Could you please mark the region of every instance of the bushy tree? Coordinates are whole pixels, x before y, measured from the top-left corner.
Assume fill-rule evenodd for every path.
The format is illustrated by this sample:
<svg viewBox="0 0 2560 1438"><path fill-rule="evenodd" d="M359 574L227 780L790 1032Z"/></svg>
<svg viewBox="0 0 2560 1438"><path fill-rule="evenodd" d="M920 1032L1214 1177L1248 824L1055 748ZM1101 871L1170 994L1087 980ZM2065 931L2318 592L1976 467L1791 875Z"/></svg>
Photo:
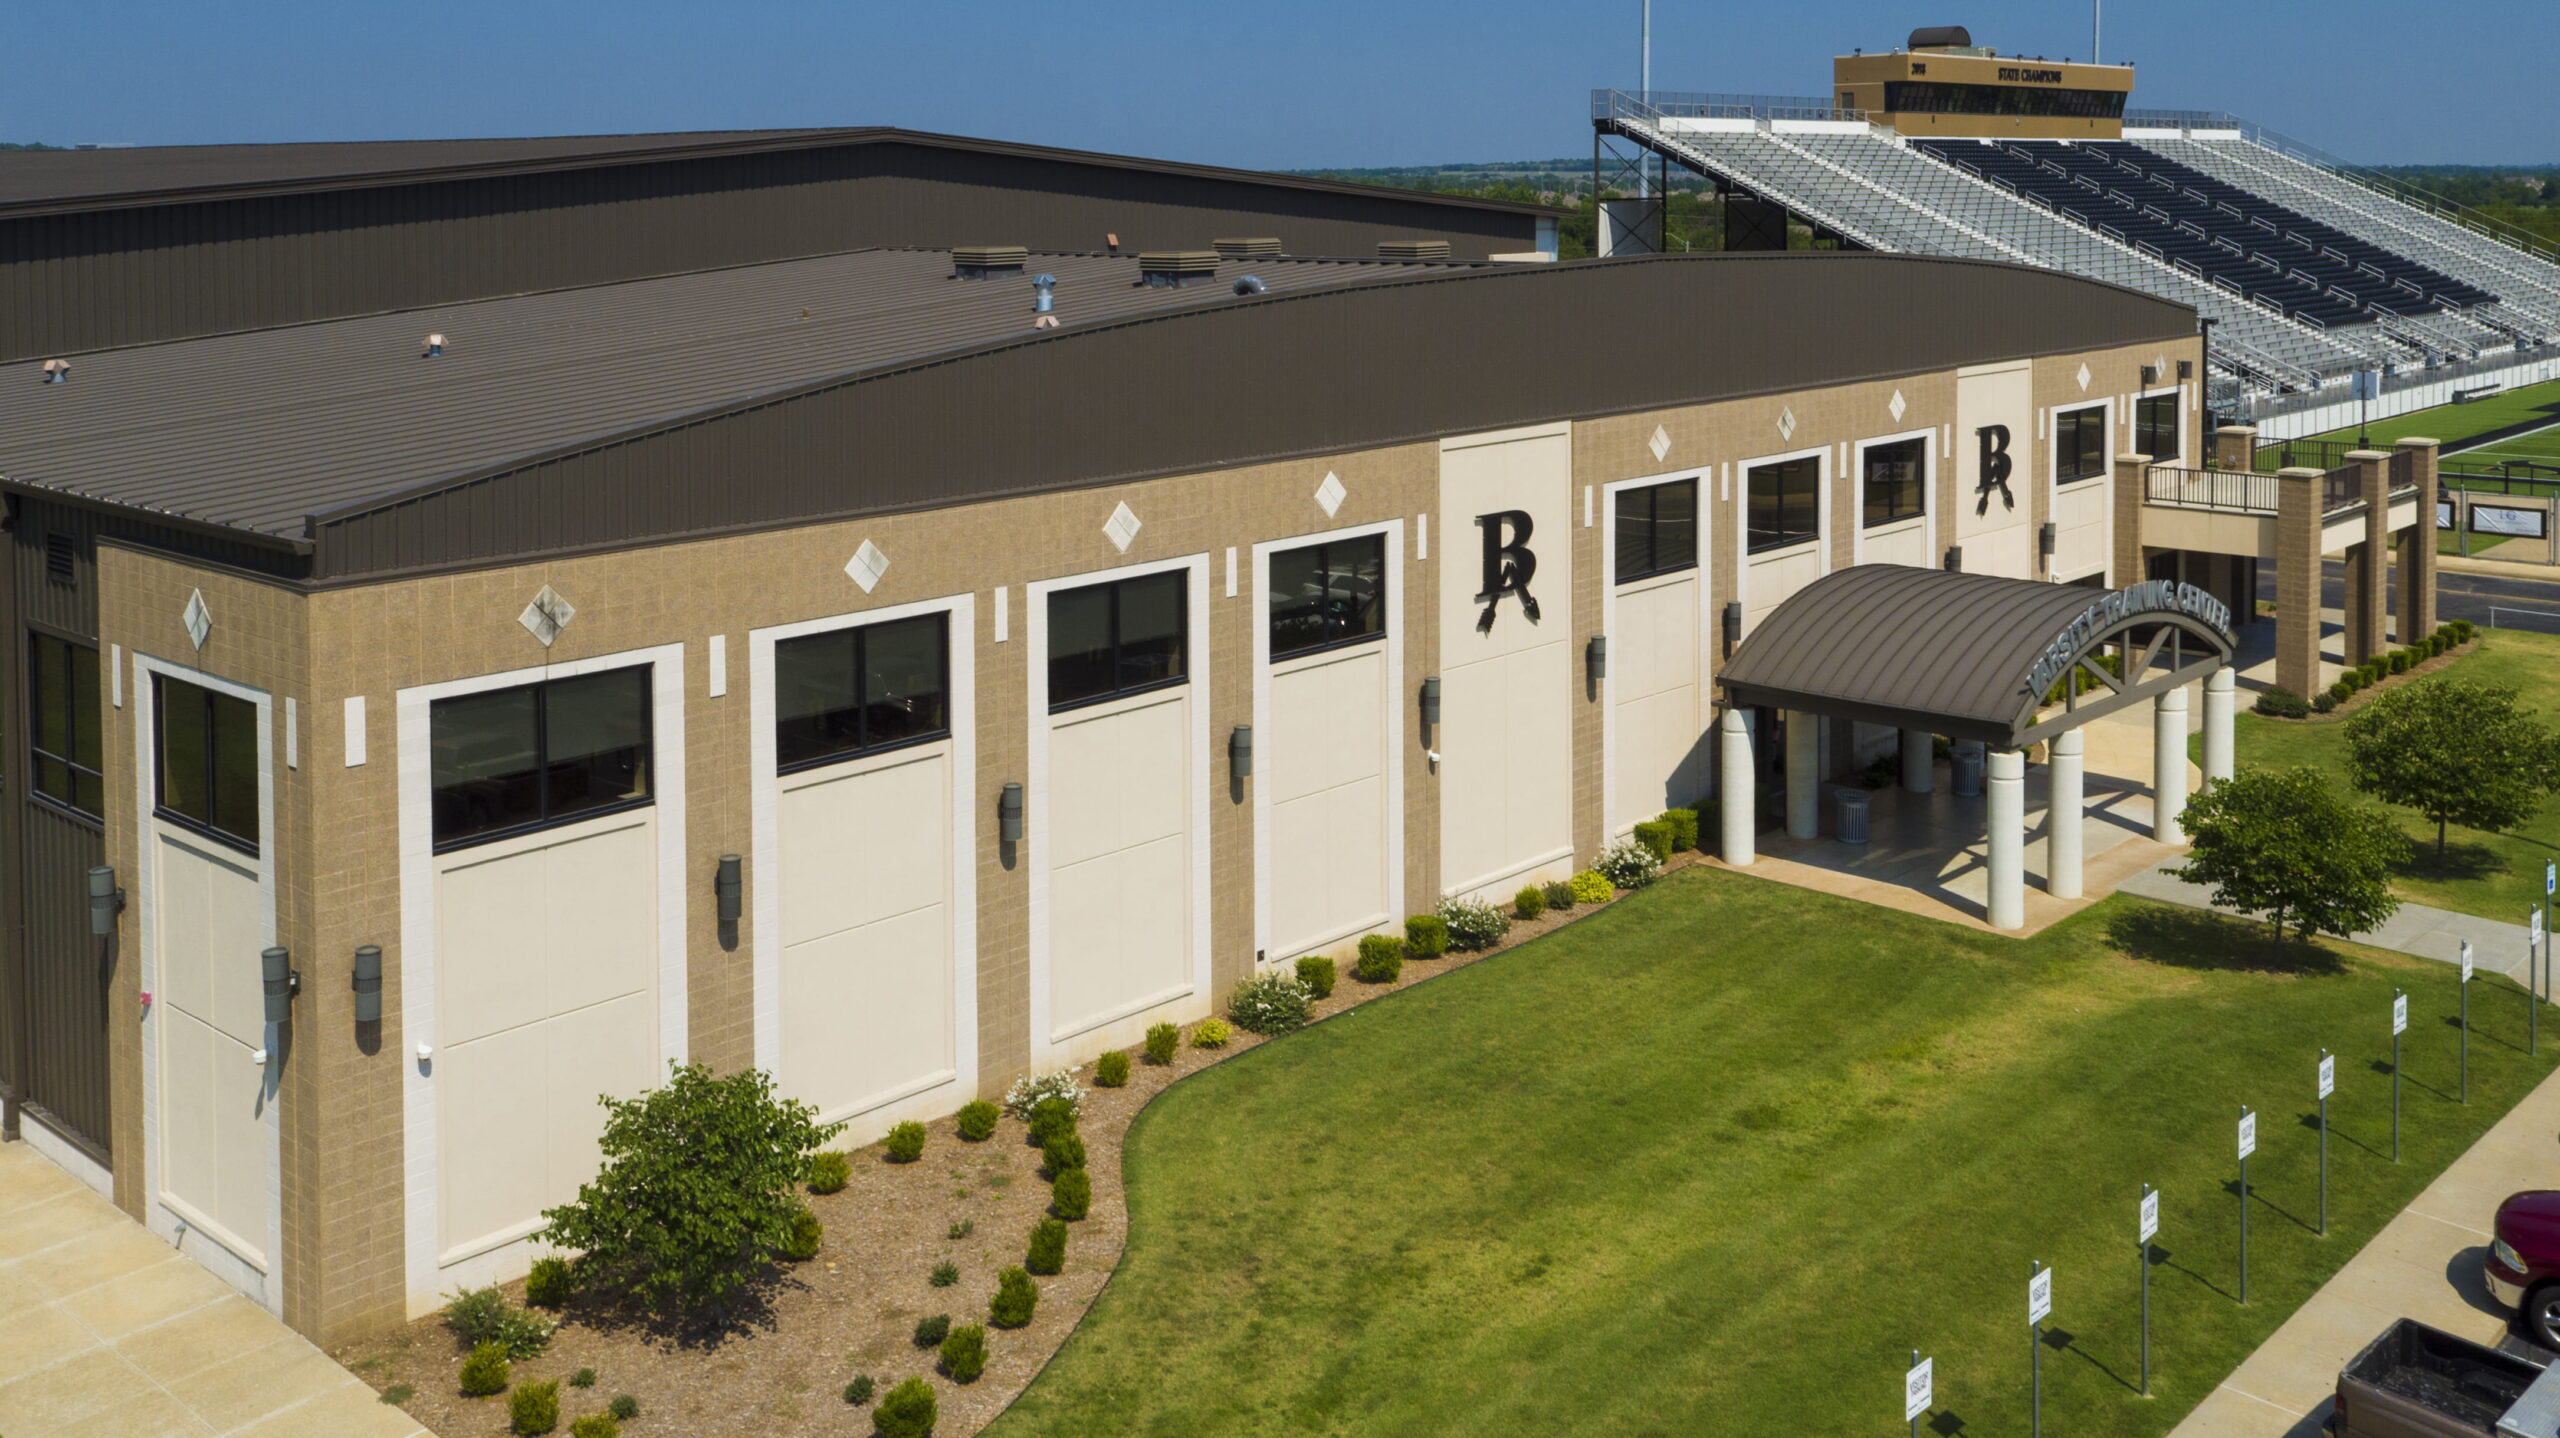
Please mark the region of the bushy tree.
<svg viewBox="0 0 2560 1438"><path fill-rule="evenodd" d="M794 1189L809 1178L812 1154L843 1131L843 1123L818 1125L811 1105L775 1096L770 1075L755 1069L717 1077L702 1065L671 1065L668 1083L635 1099L600 1098L609 1114L600 1142L604 1166L570 1204L545 1211L544 1242L578 1252L577 1264L585 1281L627 1297L659 1319L709 1314L726 1306L766 1264L790 1251L802 1205Z"/></svg>
<svg viewBox="0 0 2560 1438"><path fill-rule="evenodd" d="M2270 917L2279 953L2289 918L2300 937L2358 932L2378 926L2399 907L2387 886L2392 865L2405 857L2408 843L2386 816L2358 807L2333 791L2316 768L2299 767L2278 771L2246 769L2205 789L2189 801L2181 821L2192 845L2187 863L2167 872L2185 881L2211 887L2216 906Z"/></svg>
<svg viewBox="0 0 2560 1438"><path fill-rule="evenodd" d="M2358 790L2384 802L2416 810L2436 825L2436 858L2443 861L2448 823L2493 832L2523 824L2560 784L2560 738L2520 705L2517 689L2441 677L2425 679L2385 693L2344 723L2350 779Z"/></svg>

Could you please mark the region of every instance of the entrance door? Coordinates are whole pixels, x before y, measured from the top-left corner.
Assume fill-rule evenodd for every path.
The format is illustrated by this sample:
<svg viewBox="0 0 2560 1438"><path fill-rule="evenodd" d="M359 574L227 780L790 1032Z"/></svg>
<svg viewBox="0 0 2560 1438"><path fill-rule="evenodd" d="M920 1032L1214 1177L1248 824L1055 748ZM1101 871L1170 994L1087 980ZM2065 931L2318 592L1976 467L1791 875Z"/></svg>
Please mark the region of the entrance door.
<svg viewBox="0 0 2560 1438"><path fill-rule="evenodd" d="M108 1162L110 1139L107 1046L107 999L115 958L113 942L92 935L86 900L87 871L105 863L102 710L98 651L92 643L30 630L20 651L27 705L24 723L11 723L11 738L19 742L8 778L18 810L20 852L15 856L20 912L13 915L19 984L14 1000L25 1005L27 1050L10 1076L39 1120L103 1166ZM21 574L40 562L20 555Z"/></svg>

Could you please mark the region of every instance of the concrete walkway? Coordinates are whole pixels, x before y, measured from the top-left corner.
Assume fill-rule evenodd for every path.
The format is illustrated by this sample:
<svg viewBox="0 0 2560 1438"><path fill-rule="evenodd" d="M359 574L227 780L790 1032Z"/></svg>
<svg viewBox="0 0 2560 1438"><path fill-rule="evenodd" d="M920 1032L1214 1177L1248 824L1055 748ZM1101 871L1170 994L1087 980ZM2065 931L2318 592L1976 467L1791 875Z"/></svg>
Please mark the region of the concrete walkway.
<svg viewBox="0 0 2560 1438"><path fill-rule="evenodd" d="M177 1438L250 1438L433 1438L426 1430L268 1313L157 1238L93 1191L21 1143L0 1145L0 1433L10 1438Z"/></svg>
<svg viewBox="0 0 2560 1438"><path fill-rule="evenodd" d="M2174 1429L2170 1438L2316 1438L2332 1406L2337 1373L2352 1356L2397 1318L2407 1317L2494 1347L2509 1334L2508 1314L2490 1299L2481 1268L2496 1206L2516 1190L2560 1186L2560 1074L2545 1080L2401 1212Z"/></svg>
<svg viewBox="0 0 2560 1438"><path fill-rule="evenodd" d="M2404 901L2394 915L2378 928L2346 936L2355 943L2458 964L2460 941L2467 939L2473 944L2476 968L2501 973L2523 983L2529 932L2527 925L2505 923ZM2120 882L2118 891L2185 907L2213 910L2209 889L2173 877L2164 870L2184 862L2179 859L2151 867Z"/></svg>

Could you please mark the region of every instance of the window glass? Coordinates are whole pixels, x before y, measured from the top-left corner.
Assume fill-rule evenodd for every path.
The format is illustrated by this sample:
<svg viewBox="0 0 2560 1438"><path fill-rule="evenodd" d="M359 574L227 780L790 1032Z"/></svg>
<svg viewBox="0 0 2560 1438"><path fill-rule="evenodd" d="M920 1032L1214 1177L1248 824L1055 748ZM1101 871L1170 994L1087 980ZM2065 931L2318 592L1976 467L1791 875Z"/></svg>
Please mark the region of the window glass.
<svg viewBox="0 0 2560 1438"><path fill-rule="evenodd" d="M557 681L544 685L544 762L547 820L614 806L647 796L648 760L647 670L633 667Z"/></svg>
<svg viewBox="0 0 2560 1438"><path fill-rule="evenodd" d="M1870 446L1864 450L1863 499L1863 525L1870 527L1918 517L1924 512L1924 488L1927 440L1914 439Z"/></svg>
<svg viewBox="0 0 2560 1438"><path fill-rule="evenodd" d="M651 760L650 673L635 667L437 701L431 708L430 745L436 843L448 846L649 801Z"/></svg>
<svg viewBox="0 0 2560 1438"><path fill-rule="evenodd" d="M1748 546L1753 553L1817 539L1819 456L1810 457L1758 466L1747 471Z"/></svg>
<svg viewBox="0 0 2560 1438"><path fill-rule="evenodd" d="M1113 588L1107 584L1050 593L1048 635L1051 704L1058 705L1084 701L1111 693L1116 684L1112 643Z"/></svg>
<svg viewBox="0 0 2560 1438"><path fill-rule="evenodd" d="M783 769L860 748L862 744L857 630L839 630L780 641L774 651L777 760Z"/></svg>
<svg viewBox="0 0 2560 1438"><path fill-rule="evenodd" d="M541 822L536 685L438 700L432 707L430 744L436 840L441 843Z"/></svg>
<svg viewBox="0 0 2560 1438"><path fill-rule="evenodd" d="M103 815L102 732L98 683L98 653L93 647L42 634L31 634L28 686L33 784L37 793L93 818Z"/></svg>
<svg viewBox="0 0 2560 1438"><path fill-rule="evenodd" d="M1053 709L1182 681L1187 671L1187 572L1173 572L1052 592L1049 596L1050 703Z"/></svg>
<svg viewBox="0 0 2560 1438"><path fill-rule="evenodd" d="M1382 636L1386 621L1384 595L1385 536L1373 535L1320 543L1272 553L1269 557L1269 654L1274 659Z"/></svg>
<svg viewBox="0 0 2560 1438"><path fill-rule="evenodd" d="M832 631L782 641L775 646L777 761L784 770L945 735L948 731L945 620L940 614Z"/></svg>
<svg viewBox="0 0 2560 1438"><path fill-rule="evenodd" d="M2175 465L2181 462L2182 453L2179 436L2178 394L2174 393L2142 397L2137 401L2135 451L2149 456L2154 463Z"/></svg>
<svg viewBox="0 0 2560 1438"><path fill-rule="evenodd" d="M1117 633L1119 689L1133 690L1182 677L1186 573L1176 571L1119 583Z"/></svg>
<svg viewBox="0 0 2560 1438"><path fill-rule="evenodd" d="M259 842L256 706L249 701L163 675L155 680L155 711L159 743L157 808L161 815L255 852Z"/></svg>
<svg viewBox="0 0 2560 1438"><path fill-rule="evenodd" d="M1324 545L1272 552L1269 557L1269 654L1274 658L1323 647L1328 643L1326 619L1327 588Z"/></svg>
<svg viewBox="0 0 2560 1438"><path fill-rule="evenodd" d="M942 616L933 615L867 627L857 631L863 642L863 677L864 747L873 748L934 737L948 732L946 625Z"/></svg>
<svg viewBox="0 0 2560 1438"><path fill-rule="evenodd" d="M2106 427L2104 406L2091 406L2062 413L2056 417L2058 480L2063 482L2099 476L2105 472L2107 461L2105 450Z"/></svg>
<svg viewBox="0 0 2560 1438"><path fill-rule="evenodd" d="M1696 566L1696 480L1690 479L1617 491L1615 506L1615 581L1620 583Z"/></svg>

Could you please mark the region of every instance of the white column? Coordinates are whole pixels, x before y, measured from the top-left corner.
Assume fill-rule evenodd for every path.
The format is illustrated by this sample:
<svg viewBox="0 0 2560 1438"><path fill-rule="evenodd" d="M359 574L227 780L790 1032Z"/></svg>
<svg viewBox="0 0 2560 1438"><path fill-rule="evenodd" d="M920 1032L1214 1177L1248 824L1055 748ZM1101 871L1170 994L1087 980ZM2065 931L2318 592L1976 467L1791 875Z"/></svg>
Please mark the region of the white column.
<svg viewBox="0 0 2560 1438"><path fill-rule="evenodd" d="M1903 729L1899 731L1901 787L1910 793L1927 794L1933 790L1934 736L1927 730Z"/></svg>
<svg viewBox="0 0 2560 1438"><path fill-rule="evenodd" d="M1988 920L1995 929L2016 930L2024 926L2024 754L2014 749L1992 749L1987 758Z"/></svg>
<svg viewBox="0 0 2560 1438"><path fill-rule="evenodd" d="M2184 685L2163 691L2155 700L2154 725L2154 840L2175 846L2185 842L2179 821L2185 805L2187 785L2187 697Z"/></svg>
<svg viewBox="0 0 2560 1438"><path fill-rule="evenodd" d="M2050 743L2048 833L2048 892L2057 898L2076 899L2083 897L2085 776L2084 737L2079 729L2059 732Z"/></svg>
<svg viewBox="0 0 2560 1438"><path fill-rule="evenodd" d="M1820 719L1816 714L1790 711L1786 723L1786 798L1787 834L1794 839L1813 839L1819 835L1819 753Z"/></svg>
<svg viewBox="0 0 2560 1438"><path fill-rule="evenodd" d="M2231 666L2224 666L2214 671L2205 682L2203 714L2203 773L2206 782L2228 779L2234 774L2234 721L2236 672Z"/></svg>
<svg viewBox="0 0 2560 1438"><path fill-rule="evenodd" d="M1720 791L1723 859L1729 864L1747 867L1755 861L1755 789L1751 736L1744 711L1738 706L1726 708L1720 722Z"/></svg>

